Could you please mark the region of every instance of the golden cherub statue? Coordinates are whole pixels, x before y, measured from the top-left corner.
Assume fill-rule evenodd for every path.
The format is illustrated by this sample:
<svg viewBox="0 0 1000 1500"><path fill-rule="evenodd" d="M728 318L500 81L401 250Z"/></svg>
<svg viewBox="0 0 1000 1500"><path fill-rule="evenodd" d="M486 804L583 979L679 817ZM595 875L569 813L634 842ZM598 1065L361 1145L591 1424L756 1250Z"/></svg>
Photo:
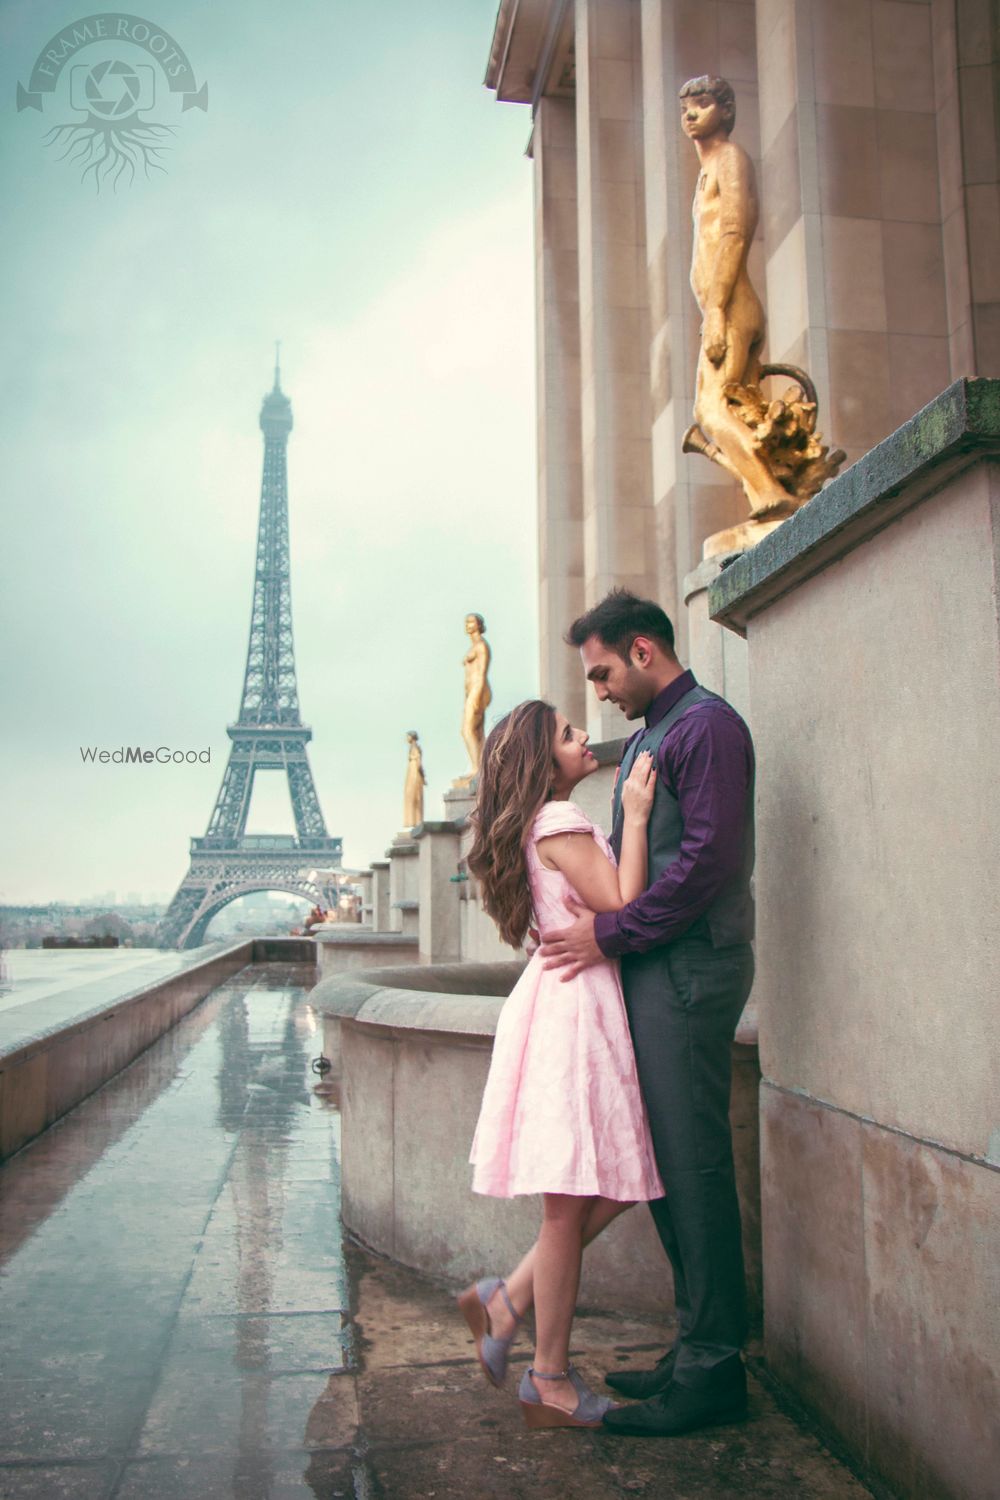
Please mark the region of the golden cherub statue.
<svg viewBox="0 0 1000 1500"><path fill-rule="evenodd" d="M725 79L704 76L688 81L680 91L682 127L695 146L701 168L693 202L694 234L691 285L703 317L694 406L695 421L684 436L683 451L702 453L740 480L750 505L751 521L706 539L705 557L752 545L815 494L836 473L846 456L841 449L829 454L816 430L816 389L806 373L792 365L760 363L765 334L764 310L749 278L747 260L760 212L753 164L745 150L729 138L735 123L735 95ZM779 400L769 400L759 387L762 378L783 373L798 383Z"/></svg>
<svg viewBox="0 0 1000 1500"><path fill-rule="evenodd" d="M488 674L491 658L490 648L484 636L485 624L483 617L475 612L466 616L465 628L470 640L469 648L463 659L465 695L461 734L469 756L471 771L465 776L457 779L456 785L469 785L478 773L481 763L484 738L485 713L492 700Z"/></svg>
<svg viewBox="0 0 1000 1500"><path fill-rule="evenodd" d="M408 761L404 787L403 828L412 828L421 824L424 818L423 807L426 778L422 761L422 752L416 730L407 733L408 751Z"/></svg>

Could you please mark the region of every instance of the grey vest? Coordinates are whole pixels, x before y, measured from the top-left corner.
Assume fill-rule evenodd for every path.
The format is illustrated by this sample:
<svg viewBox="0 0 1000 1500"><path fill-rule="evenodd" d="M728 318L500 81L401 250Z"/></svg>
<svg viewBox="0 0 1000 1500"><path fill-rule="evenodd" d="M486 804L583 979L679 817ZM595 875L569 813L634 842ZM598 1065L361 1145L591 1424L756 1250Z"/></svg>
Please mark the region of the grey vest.
<svg viewBox="0 0 1000 1500"><path fill-rule="evenodd" d="M754 907L750 884L754 861L753 786L751 782L747 796L742 870L723 889L688 931L708 935L714 947L720 948L751 941L754 933ZM647 830L648 866L648 885L652 884L679 855L684 831L682 815L678 801L658 775L652 811ZM650 751L656 759L662 740L680 718L695 704L716 699L716 695L696 684L668 712L656 725L638 734L628 748L622 762L613 798L612 848L620 855L623 824L621 790L636 758L643 751Z"/></svg>

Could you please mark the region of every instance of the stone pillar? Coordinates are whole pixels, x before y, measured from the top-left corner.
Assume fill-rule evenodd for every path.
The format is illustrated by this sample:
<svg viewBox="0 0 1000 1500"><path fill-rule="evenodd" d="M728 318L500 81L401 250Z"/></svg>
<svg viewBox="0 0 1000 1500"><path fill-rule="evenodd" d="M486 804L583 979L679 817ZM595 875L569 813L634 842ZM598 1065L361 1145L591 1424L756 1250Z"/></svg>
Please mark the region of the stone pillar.
<svg viewBox="0 0 1000 1500"><path fill-rule="evenodd" d="M585 609L582 516L579 285L577 213L575 107L572 99L542 98L536 115L531 145L535 167L535 241L536 275L540 671L541 695L560 706L573 723L586 722L584 684L574 652L562 640L567 626Z"/></svg>
<svg viewBox="0 0 1000 1500"><path fill-rule="evenodd" d="M741 487L705 458L681 453L682 437L691 422L700 335L700 314L689 284L693 232L691 210L698 169L696 153L680 129L679 89L689 78L707 74L727 77L736 92L737 120L735 137L752 157L760 175L757 82L753 4L695 0L641 0L645 182L645 228L649 306L652 480L659 565L658 597L675 624L679 654L686 659L688 622L682 606L685 575L700 562L704 537L747 519L748 508ZM765 292L762 231L750 259L751 276L762 298Z"/></svg>
<svg viewBox="0 0 1000 1500"><path fill-rule="evenodd" d="M418 932L418 880L417 863L419 851L417 843L407 834L401 833L387 851L389 866L389 882L390 930L409 936L416 936Z"/></svg>
<svg viewBox="0 0 1000 1500"><path fill-rule="evenodd" d="M597 602L611 586L624 585L648 596L657 590L656 545L651 483L649 425L648 317L645 269L639 10L630 0L577 0L575 41L578 192L583 531L586 604ZM587 695L588 729L595 740L611 739L621 726L618 711Z"/></svg>
<svg viewBox="0 0 1000 1500"><path fill-rule="evenodd" d="M684 596L688 625L688 655L690 668L701 685L725 698L749 724L750 720L750 704L748 662L746 639L710 619L708 608L708 589L722 571L723 557L713 557L703 562L684 579Z"/></svg>
<svg viewBox="0 0 1000 1500"><path fill-rule="evenodd" d="M375 932L386 932L400 928L393 928L390 916L390 862L386 860L373 862L371 868L372 879L371 896L372 911L371 918L372 925Z"/></svg>
<svg viewBox="0 0 1000 1500"><path fill-rule="evenodd" d="M415 833L419 850L418 873L418 916L419 950L421 962L456 962L461 956L459 890L455 878L458 873L460 828L452 821L424 822Z"/></svg>
<svg viewBox="0 0 1000 1500"><path fill-rule="evenodd" d="M828 443L845 448L850 465L947 385L950 371L939 175L931 6L890 0L771 0L757 7L757 21L770 359L804 365L816 382L820 402L819 425Z"/></svg>
<svg viewBox="0 0 1000 1500"><path fill-rule="evenodd" d="M953 0L931 0L933 34L937 139L951 376L955 378L970 374L1000 376L1000 204L998 192L1000 133L1000 15L988 0L963 0L957 8Z"/></svg>
<svg viewBox="0 0 1000 1500"><path fill-rule="evenodd" d="M358 877L358 882L361 887L361 908L359 919L362 924L372 926L373 916L373 875L370 867L368 871L362 871Z"/></svg>
<svg viewBox="0 0 1000 1500"><path fill-rule="evenodd" d="M475 804L475 792L471 787L451 787L444 792L442 799L447 819L452 822L460 825L464 825Z"/></svg>

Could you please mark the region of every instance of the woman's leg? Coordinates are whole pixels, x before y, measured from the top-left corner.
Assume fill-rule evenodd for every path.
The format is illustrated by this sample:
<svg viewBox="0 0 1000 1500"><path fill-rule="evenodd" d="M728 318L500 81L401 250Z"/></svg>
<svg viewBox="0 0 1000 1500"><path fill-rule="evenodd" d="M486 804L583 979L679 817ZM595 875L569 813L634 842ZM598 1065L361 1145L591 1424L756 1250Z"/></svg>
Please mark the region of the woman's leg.
<svg viewBox="0 0 1000 1500"><path fill-rule="evenodd" d="M583 1226L593 1200L562 1194L545 1194L542 1226L536 1243L533 1277L536 1334L534 1368L547 1374L555 1374L568 1369L570 1332L578 1293L583 1244ZM579 1398L571 1382L567 1379L538 1382L542 1401L574 1411Z"/></svg>
<svg viewBox="0 0 1000 1500"><path fill-rule="evenodd" d="M523 1317L534 1301L534 1270L538 1241L536 1241L506 1281L507 1294L519 1317ZM634 1205L630 1202L623 1202L601 1197L585 1200L589 1205L582 1225L582 1244L584 1249L620 1214ZM516 1326L502 1295L498 1289L487 1306L491 1333L497 1338L507 1338L513 1333Z"/></svg>

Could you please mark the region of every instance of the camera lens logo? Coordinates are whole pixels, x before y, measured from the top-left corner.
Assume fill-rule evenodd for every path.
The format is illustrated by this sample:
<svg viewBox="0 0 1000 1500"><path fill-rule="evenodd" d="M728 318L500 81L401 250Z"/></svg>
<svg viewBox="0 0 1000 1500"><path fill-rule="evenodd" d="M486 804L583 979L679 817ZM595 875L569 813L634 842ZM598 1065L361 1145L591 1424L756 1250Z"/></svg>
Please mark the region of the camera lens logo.
<svg viewBox="0 0 1000 1500"><path fill-rule="evenodd" d="M147 117L157 103L157 81L167 86L166 102L179 94L181 114L192 108L207 110L207 84L198 87L190 62L174 39L162 29L138 16L104 12L64 27L38 54L27 89L17 84L17 109L43 111L46 96L55 94L64 73L69 77L69 105L85 118L53 125L44 142L58 149L60 158L80 167L82 181L91 181L98 192L104 184L133 181L140 167L147 178L166 169L161 159L178 127ZM99 61L79 62L79 53L97 44L105 54Z"/></svg>
<svg viewBox="0 0 1000 1500"><path fill-rule="evenodd" d="M71 78L72 88L71 97L74 108L86 107L93 114L107 118L119 119L138 110L152 108L155 87L153 69L149 67L134 68L125 62L106 60L89 69L78 67L73 68ZM143 90L140 72L146 75L147 88ZM82 82L82 90L77 86Z"/></svg>

